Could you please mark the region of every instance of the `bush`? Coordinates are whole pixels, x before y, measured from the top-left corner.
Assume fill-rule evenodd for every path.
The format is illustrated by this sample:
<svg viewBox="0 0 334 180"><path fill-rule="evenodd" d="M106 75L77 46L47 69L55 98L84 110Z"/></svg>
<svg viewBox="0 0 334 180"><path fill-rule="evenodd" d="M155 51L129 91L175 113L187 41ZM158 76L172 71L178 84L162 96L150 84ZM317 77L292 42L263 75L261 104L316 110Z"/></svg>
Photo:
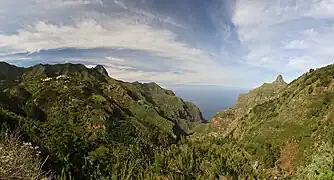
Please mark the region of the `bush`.
<svg viewBox="0 0 334 180"><path fill-rule="evenodd" d="M311 155L311 162L304 167L302 167L298 168L296 179L303 179L307 180L320 179L334 179L334 171L333 166L334 168L333 149L333 145L329 143L321 143L316 147L314 147L317 151Z"/></svg>
<svg viewBox="0 0 334 180"><path fill-rule="evenodd" d="M103 96L96 94L95 94L91 96L91 98L94 102L99 103L103 103L107 101Z"/></svg>
<svg viewBox="0 0 334 180"><path fill-rule="evenodd" d="M10 135L4 134L6 135L2 135L0 142L0 179L9 180L27 180L44 179L48 179L41 169L44 164L40 161L38 147L34 147L29 143L21 143L15 134Z"/></svg>
<svg viewBox="0 0 334 180"><path fill-rule="evenodd" d="M308 89L308 93L311 94L314 90L314 89L311 85Z"/></svg>

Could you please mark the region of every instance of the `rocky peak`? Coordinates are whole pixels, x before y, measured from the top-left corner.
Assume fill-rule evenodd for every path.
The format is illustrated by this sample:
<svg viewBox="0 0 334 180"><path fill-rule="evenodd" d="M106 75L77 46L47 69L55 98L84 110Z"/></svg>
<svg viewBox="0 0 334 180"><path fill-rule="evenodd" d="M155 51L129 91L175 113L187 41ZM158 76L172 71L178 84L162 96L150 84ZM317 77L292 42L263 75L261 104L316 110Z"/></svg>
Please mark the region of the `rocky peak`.
<svg viewBox="0 0 334 180"><path fill-rule="evenodd" d="M94 69L95 69L103 75L109 77L107 70L101 65L97 65Z"/></svg>
<svg viewBox="0 0 334 180"><path fill-rule="evenodd" d="M280 74L279 74L276 79L273 83L278 84L286 85L287 84L284 80L282 75Z"/></svg>
<svg viewBox="0 0 334 180"><path fill-rule="evenodd" d="M279 74L276 79L273 83L265 83L261 86L257 88L251 90L247 93L241 94L239 96L236 104L233 108L222 111L213 119L213 125L215 126L220 123L216 122L219 121L227 121L221 123L226 123L226 124L222 126L225 126L233 129L235 124L231 123L231 121L236 121L236 122L246 114L250 111L249 110L256 106L256 105L261 104L269 100L276 98L279 94L287 85L287 83L283 80L283 76Z"/></svg>

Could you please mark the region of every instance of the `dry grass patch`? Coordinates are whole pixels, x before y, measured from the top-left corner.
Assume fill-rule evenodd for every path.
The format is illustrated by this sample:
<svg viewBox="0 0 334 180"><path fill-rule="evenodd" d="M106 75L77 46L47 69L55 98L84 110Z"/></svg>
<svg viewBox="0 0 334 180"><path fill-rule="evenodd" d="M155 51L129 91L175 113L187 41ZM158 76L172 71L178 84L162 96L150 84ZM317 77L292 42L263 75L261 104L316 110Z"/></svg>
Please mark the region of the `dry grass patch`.
<svg viewBox="0 0 334 180"><path fill-rule="evenodd" d="M43 165L43 161L40 161L38 147L34 147L29 143L24 143L20 142L18 136L14 134L1 136L0 143L0 180L31 180L44 179L48 179L41 169Z"/></svg>

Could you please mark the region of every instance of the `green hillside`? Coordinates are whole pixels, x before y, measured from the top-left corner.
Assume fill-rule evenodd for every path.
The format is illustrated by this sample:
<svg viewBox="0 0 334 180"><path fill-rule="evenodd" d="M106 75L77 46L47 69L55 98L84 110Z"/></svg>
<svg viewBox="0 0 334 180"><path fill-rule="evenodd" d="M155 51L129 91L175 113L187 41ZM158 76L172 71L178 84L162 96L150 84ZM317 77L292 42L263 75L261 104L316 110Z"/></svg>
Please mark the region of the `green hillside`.
<svg viewBox="0 0 334 180"><path fill-rule="evenodd" d="M204 121L201 113L196 106L175 96L173 92L163 89L154 83L142 84L137 82L133 83L127 83L110 78L102 66L90 69L82 65L75 64L39 65L24 69L2 63L0 69L6 69L1 77L1 89L5 89L0 94L0 114L2 127L12 130L20 129L25 140L41 147L45 156L49 156L48 164L49 168L59 174L62 170L80 179L92 177L93 175L113 173L111 166L121 159L112 158L113 154L120 158L129 158L131 151L130 147L134 147L140 153L145 155L132 154L140 159L149 158L155 148L168 146L187 134L191 127ZM118 155L117 151L128 155ZM102 154L110 153L110 157Z"/></svg>
<svg viewBox="0 0 334 180"><path fill-rule="evenodd" d="M231 136L237 144L244 147L252 162L256 162L257 166L256 171L266 177L277 177L280 179L288 177L294 177L297 179L329 179L333 178L334 156L334 84L334 64L329 66L315 70L311 70L289 84L289 85L271 89L264 86L256 89L257 93L261 92L270 95L265 97L263 102L253 99L251 101L252 106L247 113L238 115L232 114L238 110L228 110L218 113L212 124L221 129L220 133L226 136ZM252 91L246 96L259 96ZM273 86L275 83L266 85ZM229 129L228 133L223 131Z"/></svg>
<svg viewBox="0 0 334 180"><path fill-rule="evenodd" d="M235 106L220 112L208 123L203 119L200 111L195 105L176 97L172 91L166 90L153 83L142 84L138 82L128 83L110 78L102 66L88 69L82 65L64 64L61 65L41 65L19 70L18 77L3 76L3 82L11 80L3 85L0 100L1 137L8 138L8 133L14 130L20 132L21 141L29 142L39 147L40 155L35 159L41 162L33 162L32 170L43 161L43 173L52 172L54 179L171 179L179 180L198 179L202 180L221 179L299 179L304 180L325 179L334 179L334 64L315 70L311 70L289 84L285 83L281 75L272 83L267 83L239 97ZM29 164L33 158L30 154L24 162ZM4 177L5 170L0 168L0 179ZM5 151L16 152L17 146ZM1 140L0 147L7 142Z"/></svg>

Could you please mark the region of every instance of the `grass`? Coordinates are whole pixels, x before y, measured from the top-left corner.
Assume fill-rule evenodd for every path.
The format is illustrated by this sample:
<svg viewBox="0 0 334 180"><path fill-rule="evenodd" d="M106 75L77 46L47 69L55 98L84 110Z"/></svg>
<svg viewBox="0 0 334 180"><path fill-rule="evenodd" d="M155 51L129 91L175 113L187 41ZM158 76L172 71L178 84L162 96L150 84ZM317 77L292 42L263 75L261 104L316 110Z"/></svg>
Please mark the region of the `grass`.
<svg viewBox="0 0 334 180"><path fill-rule="evenodd" d="M213 132L216 130L209 125L211 124L198 123L200 124L195 125L195 126L191 131L195 133L205 133L203 134Z"/></svg>
<svg viewBox="0 0 334 180"><path fill-rule="evenodd" d="M16 134L6 134L6 133L1 136L0 143L0 180L34 180L49 179L46 174L42 170L43 165L47 159L43 163L39 157L38 147L34 147L29 143L22 143Z"/></svg>

